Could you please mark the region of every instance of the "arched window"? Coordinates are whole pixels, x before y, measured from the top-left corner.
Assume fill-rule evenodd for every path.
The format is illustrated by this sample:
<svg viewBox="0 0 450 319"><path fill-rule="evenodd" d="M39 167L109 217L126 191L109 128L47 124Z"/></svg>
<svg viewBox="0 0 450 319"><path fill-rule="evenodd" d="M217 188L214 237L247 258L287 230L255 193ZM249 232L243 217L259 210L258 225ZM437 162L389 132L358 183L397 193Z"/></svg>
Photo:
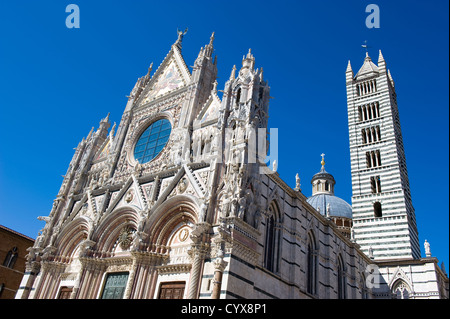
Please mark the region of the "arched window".
<svg viewBox="0 0 450 319"><path fill-rule="evenodd" d="M374 216L377 217L382 217L382 209L381 204L380 202L376 202L373 204L374 210Z"/></svg>
<svg viewBox="0 0 450 319"><path fill-rule="evenodd" d="M338 258L338 262L337 285L338 299L345 299L346 297L346 283L344 265L341 255Z"/></svg>
<svg viewBox="0 0 450 319"><path fill-rule="evenodd" d="M277 210L276 206L274 202L272 202L269 207L268 212L268 216L266 220L265 250L264 259L264 265L267 270L274 272L278 272L278 263L277 263L279 252L279 233L276 227L277 219Z"/></svg>
<svg viewBox="0 0 450 319"><path fill-rule="evenodd" d="M376 193L376 186L375 179L372 175L372 177L370 177L371 188L371 192L374 193Z"/></svg>
<svg viewBox="0 0 450 319"><path fill-rule="evenodd" d="M363 119L364 121L368 119L367 114L367 109L365 105L363 107Z"/></svg>
<svg viewBox="0 0 450 319"><path fill-rule="evenodd" d="M398 282L392 287L394 287L392 291L394 295L394 298L399 299L409 299L410 293L410 289L408 285L402 280L398 280Z"/></svg>
<svg viewBox="0 0 450 319"><path fill-rule="evenodd" d="M361 130L362 142L364 144L368 143L367 142L365 129L363 129Z"/></svg>
<svg viewBox="0 0 450 319"><path fill-rule="evenodd" d="M265 265L268 270L273 271L274 257L274 246L275 238L274 217L270 216L267 221L266 230L266 249L265 260L266 264Z"/></svg>
<svg viewBox="0 0 450 319"><path fill-rule="evenodd" d="M18 248L16 247L14 247L10 250L9 250L4 260L3 265L4 266L8 268L13 268L15 264L18 257Z"/></svg>
<svg viewBox="0 0 450 319"><path fill-rule="evenodd" d="M367 168L371 168L372 164L371 166L371 161L370 152L366 152L366 164Z"/></svg>
<svg viewBox="0 0 450 319"><path fill-rule="evenodd" d="M382 165L381 162L381 158L380 151L378 150L376 150L377 166L381 166Z"/></svg>
<svg viewBox="0 0 450 319"><path fill-rule="evenodd" d="M371 190L373 194L377 193L381 193L381 181L380 176L372 176L371 178L370 176Z"/></svg>
<svg viewBox="0 0 450 319"><path fill-rule="evenodd" d="M366 283L366 277L364 273L360 273L360 280L361 298L364 299L368 299L368 289Z"/></svg>
<svg viewBox="0 0 450 319"><path fill-rule="evenodd" d="M380 176L377 176L375 177L376 181L377 193L381 193L381 181Z"/></svg>
<svg viewBox="0 0 450 319"><path fill-rule="evenodd" d="M372 129L368 128L367 127L366 132L368 139L367 138L368 143L371 143L372 141L372 137L371 130Z"/></svg>
<svg viewBox="0 0 450 319"><path fill-rule="evenodd" d="M311 294L316 294L317 272L317 259L316 246L314 238L312 234L308 234L307 253L307 292Z"/></svg>
<svg viewBox="0 0 450 319"><path fill-rule="evenodd" d="M238 88L236 96L235 105L237 107L239 106L241 95L241 88Z"/></svg>

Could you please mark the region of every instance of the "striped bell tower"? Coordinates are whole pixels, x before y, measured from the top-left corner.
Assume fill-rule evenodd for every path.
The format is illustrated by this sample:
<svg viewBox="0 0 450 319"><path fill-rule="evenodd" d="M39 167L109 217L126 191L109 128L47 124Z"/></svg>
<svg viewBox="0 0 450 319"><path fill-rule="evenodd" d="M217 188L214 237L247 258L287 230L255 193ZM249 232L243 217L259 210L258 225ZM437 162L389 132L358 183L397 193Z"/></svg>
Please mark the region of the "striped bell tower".
<svg viewBox="0 0 450 319"><path fill-rule="evenodd" d="M352 187L353 230L354 238L364 252L372 258L376 260L399 258L420 258L420 247L414 209L412 204L396 96L394 82L380 50L378 65L373 63L367 52L362 66L355 76L349 60L346 72L346 80Z"/></svg>

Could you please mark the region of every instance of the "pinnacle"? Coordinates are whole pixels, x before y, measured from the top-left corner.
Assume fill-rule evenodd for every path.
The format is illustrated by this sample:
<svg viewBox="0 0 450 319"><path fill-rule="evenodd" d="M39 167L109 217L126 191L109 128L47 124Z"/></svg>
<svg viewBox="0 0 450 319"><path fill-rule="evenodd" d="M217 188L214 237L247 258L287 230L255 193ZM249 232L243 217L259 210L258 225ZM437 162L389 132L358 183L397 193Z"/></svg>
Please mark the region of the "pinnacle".
<svg viewBox="0 0 450 319"><path fill-rule="evenodd" d="M385 62L384 58L382 54L381 50L379 50L379 54L378 63L383 62Z"/></svg>
<svg viewBox="0 0 450 319"><path fill-rule="evenodd" d="M346 72L351 72L352 70L351 63L349 59L347 67Z"/></svg>

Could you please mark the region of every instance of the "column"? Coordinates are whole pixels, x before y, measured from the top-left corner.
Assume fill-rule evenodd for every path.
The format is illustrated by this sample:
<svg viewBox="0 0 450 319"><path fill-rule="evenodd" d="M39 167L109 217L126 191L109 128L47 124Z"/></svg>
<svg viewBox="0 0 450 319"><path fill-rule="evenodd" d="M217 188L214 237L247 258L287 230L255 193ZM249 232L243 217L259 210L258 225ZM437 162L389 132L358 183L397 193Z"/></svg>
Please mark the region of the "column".
<svg viewBox="0 0 450 319"><path fill-rule="evenodd" d="M224 255L221 249L218 252L217 257L214 262L214 269L215 267L214 276L213 289L211 297L213 299L219 299L220 297L220 292L221 290L223 273L228 263L222 259Z"/></svg>
<svg viewBox="0 0 450 319"><path fill-rule="evenodd" d="M190 253L192 260L192 266L188 292L187 299L196 299L198 296L198 289L199 285L202 266L205 254L205 250L203 245L194 245L191 249Z"/></svg>

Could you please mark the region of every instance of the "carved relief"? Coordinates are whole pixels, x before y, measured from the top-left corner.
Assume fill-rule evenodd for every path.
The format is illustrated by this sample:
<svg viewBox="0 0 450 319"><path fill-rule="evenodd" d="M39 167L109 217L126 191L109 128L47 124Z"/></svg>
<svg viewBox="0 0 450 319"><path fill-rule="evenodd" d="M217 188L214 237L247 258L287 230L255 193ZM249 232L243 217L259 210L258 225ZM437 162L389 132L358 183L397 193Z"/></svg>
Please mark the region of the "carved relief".
<svg viewBox="0 0 450 319"><path fill-rule="evenodd" d="M134 196L134 191L133 189L129 189L126 194L124 198L127 203L129 203L133 200Z"/></svg>

